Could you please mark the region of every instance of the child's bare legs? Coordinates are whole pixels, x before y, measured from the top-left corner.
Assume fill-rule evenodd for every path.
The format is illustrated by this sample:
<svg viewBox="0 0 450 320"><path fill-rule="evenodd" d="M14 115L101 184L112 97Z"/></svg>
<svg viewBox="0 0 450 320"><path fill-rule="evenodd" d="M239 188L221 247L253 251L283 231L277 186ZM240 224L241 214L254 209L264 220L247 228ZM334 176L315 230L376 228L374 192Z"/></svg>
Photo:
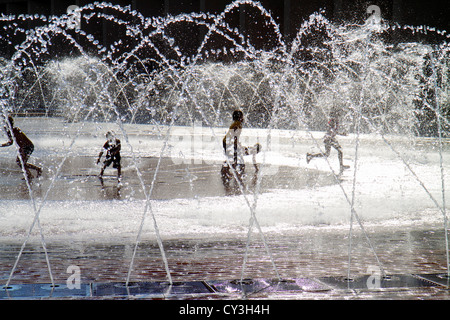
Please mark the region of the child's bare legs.
<svg viewBox="0 0 450 320"><path fill-rule="evenodd" d="M346 169L350 167L343 164L343 156L342 147L335 141L325 142L325 152L323 153L319 153L313 154L307 153L307 157L306 158L308 164L310 162L312 158L319 157L327 157L330 155L331 147L335 148L337 150L340 167L340 173L341 173Z"/></svg>
<svg viewBox="0 0 450 320"><path fill-rule="evenodd" d="M30 169L36 170L37 174L36 178L37 177L39 177L41 175L42 171L43 170L39 167L35 165L27 163L25 163L25 166Z"/></svg>
<svg viewBox="0 0 450 320"><path fill-rule="evenodd" d="M34 165L27 162L29 157L29 155L25 153L22 153L17 157L16 162L20 168L22 168L22 164L23 162L24 169L26 174L28 178L33 178L32 173L31 175L30 169L36 170L37 174L36 178L37 177L41 176L42 170L39 166ZM22 162L21 160L22 158Z"/></svg>
<svg viewBox="0 0 450 320"><path fill-rule="evenodd" d="M104 171L107 166L106 162L102 167L100 172L99 177L102 178L104 173Z"/></svg>
<svg viewBox="0 0 450 320"><path fill-rule="evenodd" d="M331 149L331 145L327 143L325 145L325 152L323 153L319 153L313 154L307 153L307 157L306 159L308 164L310 162L312 158L319 157L328 157L330 154Z"/></svg>
<svg viewBox="0 0 450 320"><path fill-rule="evenodd" d="M120 183L122 175L121 174L121 166L119 163L117 166L117 174L118 180ZM105 163L102 167L100 172L99 177L100 178L102 179L103 177L104 171L108 165L108 163Z"/></svg>
<svg viewBox="0 0 450 320"><path fill-rule="evenodd" d="M119 163L117 167L118 175L118 181L121 182L121 176L122 178L121 173L121 166Z"/></svg>

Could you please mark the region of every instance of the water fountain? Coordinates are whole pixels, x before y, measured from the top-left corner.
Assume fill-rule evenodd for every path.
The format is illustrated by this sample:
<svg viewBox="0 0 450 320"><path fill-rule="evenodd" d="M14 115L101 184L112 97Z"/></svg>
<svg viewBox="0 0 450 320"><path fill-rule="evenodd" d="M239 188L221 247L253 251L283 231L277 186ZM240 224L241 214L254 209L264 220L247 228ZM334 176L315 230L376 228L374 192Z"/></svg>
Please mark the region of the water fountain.
<svg viewBox="0 0 450 320"><path fill-rule="evenodd" d="M41 247L51 284L55 289L63 271L55 282L52 262L76 240L80 254L111 242L124 246L124 255L115 253L112 244L103 253L127 261L125 268L119 261L115 267L126 270L113 277L89 274L83 283L94 277L95 295L141 295L152 291L162 295L203 292L195 280L208 280L208 291L248 295L271 287L273 291L324 291L341 286L361 290L375 277L378 287L385 287L397 272L397 284L426 281L434 286L448 287L449 262L448 253L445 174L449 152L448 34L430 27L410 27L384 21L377 10L368 7L368 20L362 25L335 25L318 12L302 24L291 44L285 42L273 17L261 4L247 0L237 0L219 14L197 13L148 18L127 7L98 3L71 8L66 16L2 16L2 47L0 101L3 115L13 114L17 123L37 144L33 157L46 167L42 178L21 181L22 169L13 164L14 147L2 153L3 190L1 235L6 246L12 238L23 237L24 241L12 248L17 258L1 268L5 291L14 292L14 276L32 239L38 239L34 247ZM227 197L220 182L220 167L224 160L221 141L231 121L231 112L238 107L245 113L245 125L241 138L245 145L261 144L264 150L254 157L259 170L248 169L246 182L236 179L236 192ZM120 186L112 175L100 187L96 176L100 170L93 163L108 130L114 130L122 140L123 180ZM331 110L338 110L346 136L339 137L349 169L339 173L336 154L307 164L305 156L311 150L324 152L322 139ZM426 268L405 252L396 261L393 252L398 231L403 235L401 249L415 251L411 234L441 231L434 250L440 252L437 264ZM100 23L107 24L119 34L111 43L97 34L84 31ZM243 6L256 24L242 33L235 19ZM200 269L215 270L219 275L203 274L191 276L182 266L186 258L190 267L206 259ZM335 270L322 270L347 249L347 256ZM231 256L240 261L231 263L232 272L217 269ZM308 259L323 264L317 272L304 265ZM105 279L114 280L114 287L102 286ZM288 258L282 247L287 246L294 254ZM317 261L306 253L313 252L321 258ZM196 248L211 245L200 254ZM285 244L292 239L299 247ZM384 239L386 232L392 232L392 238ZM407 277L408 273L430 275ZM316 241L308 247L308 236ZM315 282L298 276L321 279ZM231 246L225 255L222 246ZM404 260L411 262L404 270ZM344 280L336 280L344 272Z"/></svg>

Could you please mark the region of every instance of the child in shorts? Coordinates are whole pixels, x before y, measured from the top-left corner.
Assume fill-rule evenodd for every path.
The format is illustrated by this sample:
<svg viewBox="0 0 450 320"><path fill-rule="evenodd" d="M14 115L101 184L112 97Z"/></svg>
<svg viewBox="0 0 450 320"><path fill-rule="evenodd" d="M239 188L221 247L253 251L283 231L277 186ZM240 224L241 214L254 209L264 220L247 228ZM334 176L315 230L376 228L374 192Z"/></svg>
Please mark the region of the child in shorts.
<svg viewBox="0 0 450 320"><path fill-rule="evenodd" d="M105 168L112 164L114 169L115 167L118 172L118 178L120 183L121 177L121 157L120 152L121 148L121 144L120 140L116 138L113 131L108 131L106 135L107 140L103 146L103 148L99 155L97 160L97 164L99 163L104 152L106 152L105 158L99 177L102 178L104 173Z"/></svg>

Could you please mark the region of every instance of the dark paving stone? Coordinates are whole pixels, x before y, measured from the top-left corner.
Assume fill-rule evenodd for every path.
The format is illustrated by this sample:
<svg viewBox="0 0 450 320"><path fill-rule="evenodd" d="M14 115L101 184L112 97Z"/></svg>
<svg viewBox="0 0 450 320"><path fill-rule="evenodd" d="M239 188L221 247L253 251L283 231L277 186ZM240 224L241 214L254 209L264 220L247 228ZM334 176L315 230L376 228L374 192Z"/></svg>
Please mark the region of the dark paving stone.
<svg viewBox="0 0 450 320"><path fill-rule="evenodd" d="M220 293L237 293L250 294L262 292L278 292L301 291L321 291L330 290L326 286L311 279L303 278L298 279L276 280L272 279L252 279L234 280L212 281L208 281L208 282L214 290Z"/></svg>
<svg viewBox="0 0 450 320"><path fill-rule="evenodd" d="M94 297L111 296L153 296L157 297L173 295L196 294L208 294L212 293L211 289L201 281L193 281L189 282L174 282L171 286L169 282L130 282L127 287L126 283L101 283L92 285L92 294Z"/></svg>
<svg viewBox="0 0 450 320"><path fill-rule="evenodd" d="M414 275L416 276L424 280L424 281L428 281L434 284L440 285L445 287L450 288L450 279L447 274L423 274L419 275Z"/></svg>
<svg viewBox="0 0 450 320"><path fill-rule="evenodd" d="M400 274L398 275L388 275L385 277L379 277L378 279L374 276L368 276L370 275L354 278L348 280L347 277L330 277L318 278L318 280L336 289L376 289L399 288L414 288L433 287L438 285L436 284L412 275L406 275Z"/></svg>
<svg viewBox="0 0 450 320"><path fill-rule="evenodd" d="M84 297L88 297L91 295L90 290L90 284L81 284L79 289L76 288L72 289L68 288L65 284L56 284L53 286L50 284L13 284L15 285L3 286L0 287L0 299L32 299L53 298L72 297L79 298Z"/></svg>

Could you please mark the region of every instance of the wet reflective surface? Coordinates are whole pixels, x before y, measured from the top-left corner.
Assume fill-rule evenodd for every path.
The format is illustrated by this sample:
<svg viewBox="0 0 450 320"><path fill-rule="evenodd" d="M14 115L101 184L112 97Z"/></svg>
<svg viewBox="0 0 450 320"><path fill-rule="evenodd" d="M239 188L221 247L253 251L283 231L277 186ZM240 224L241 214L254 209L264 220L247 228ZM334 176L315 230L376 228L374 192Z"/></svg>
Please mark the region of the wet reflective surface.
<svg viewBox="0 0 450 320"><path fill-rule="evenodd" d="M99 179L100 168L95 166L96 157L80 156L78 157L67 157L54 181L52 180L63 158L57 157L50 157L46 159L40 159L40 164L45 169L40 179L33 179L31 184L34 198L42 198L50 187L47 200L88 200L137 199L145 199L144 188L148 193L153 182L152 196L150 198L160 200L186 198L237 195L243 192L232 176L230 183L224 184L221 175L221 170L223 163L201 163L175 164L170 158L140 158L135 167L130 158L122 158L122 183L118 184L117 171L110 166L106 169L103 179ZM337 184L336 178L330 173L314 169L296 168L285 166L271 166L259 167L257 171L253 165L249 163L242 178L244 192L254 192L257 184L257 179L261 179L259 192L265 192L275 189L298 189ZM19 167L9 158L0 158L0 172L2 176L0 183L0 199L9 200L25 200L30 199L29 191ZM160 164L155 181L153 181L156 169L160 160Z"/></svg>

